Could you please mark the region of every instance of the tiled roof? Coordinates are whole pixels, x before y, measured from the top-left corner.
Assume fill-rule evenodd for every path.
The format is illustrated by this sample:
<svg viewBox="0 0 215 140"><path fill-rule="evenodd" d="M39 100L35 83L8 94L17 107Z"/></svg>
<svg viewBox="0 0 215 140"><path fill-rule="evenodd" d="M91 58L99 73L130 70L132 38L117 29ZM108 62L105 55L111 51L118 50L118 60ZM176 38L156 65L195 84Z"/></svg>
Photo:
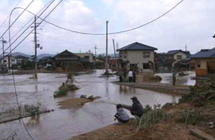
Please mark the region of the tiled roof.
<svg viewBox="0 0 215 140"><path fill-rule="evenodd" d="M170 51L169 52L168 50L167 55L173 55L179 52L184 52L181 50L172 50Z"/></svg>
<svg viewBox="0 0 215 140"><path fill-rule="evenodd" d="M211 49L203 49L199 52L191 56L191 58L215 58L215 48Z"/></svg>
<svg viewBox="0 0 215 140"><path fill-rule="evenodd" d="M117 50L118 51L124 51L129 50L127 51L141 50L146 50L153 51L158 49L147 45L136 42L134 43L133 43L124 47Z"/></svg>

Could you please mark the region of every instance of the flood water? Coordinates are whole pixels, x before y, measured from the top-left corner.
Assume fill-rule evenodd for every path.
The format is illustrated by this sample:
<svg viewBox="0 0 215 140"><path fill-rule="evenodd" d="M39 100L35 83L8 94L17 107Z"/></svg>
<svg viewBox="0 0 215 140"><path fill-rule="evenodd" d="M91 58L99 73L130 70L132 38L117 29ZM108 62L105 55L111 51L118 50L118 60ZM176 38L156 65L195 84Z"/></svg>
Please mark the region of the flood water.
<svg viewBox="0 0 215 140"><path fill-rule="evenodd" d="M195 85L196 81L197 80L192 79L192 77L195 77L195 72L193 71L186 71L185 73L189 75L183 76L177 76L176 80L177 78L176 84L181 85L188 85L192 86ZM162 77L162 79L161 83L167 83L171 84L172 82L172 73L159 73L155 75L160 75L158 76Z"/></svg>
<svg viewBox="0 0 215 140"><path fill-rule="evenodd" d="M61 98L53 98L54 91L56 91L61 84L66 81L66 74L38 74L39 80L30 79L31 75L15 75L16 85L19 101L22 105L27 104L34 104L41 103L45 107L49 109L53 109L56 111L45 114L41 114L38 119L25 118L24 121L30 133L35 140L66 140L73 136L74 136L100 128L108 125L114 123L114 115L116 112L115 105L106 102L113 102L131 105L130 97L136 96L144 106L147 105L161 104L162 105L168 102L178 102L179 96L160 93L146 90L121 86L113 84L112 81L117 81L116 77L103 78L99 77L103 70L98 70L92 73L80 75L75 77L76 84L81 88L74 92L69 93L68 96ZM8 108L16 106L16 102L14 93L14 89L11 75L6 76L0 76L0 101L1 109L4 110ZM30 139L20 121L14 121L0 125L0 139L2 139L15 135L15 139L26 140ZM101 99L85 104L82 108L74 109L59 109L58 102L72 98L79 97L84 94L84 95L88 95L101 96Z"/></svg>

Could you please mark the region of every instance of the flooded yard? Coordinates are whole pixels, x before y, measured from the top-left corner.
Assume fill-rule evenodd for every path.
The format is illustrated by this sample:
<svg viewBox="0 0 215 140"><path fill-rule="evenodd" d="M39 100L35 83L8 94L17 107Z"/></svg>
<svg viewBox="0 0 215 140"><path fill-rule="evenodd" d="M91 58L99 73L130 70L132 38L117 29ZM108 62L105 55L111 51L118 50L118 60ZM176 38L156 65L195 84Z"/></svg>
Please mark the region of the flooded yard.
<svg viewBox="0 0 215 140"><path fill-rule="evenodd" d="M71 137L77 135L97 129L105 126L114 123L114 115L116 112L115 105L108 103L109 102L121 103L131 105L130 97L136 96L140 101L144 105L164 104L168 102L177 102L180 96L166 94L140 89L116 85L110 82L117 80L117 77L102 78L98 77L105 71L101 70L98 70L90 74L83 74L75 77L76 84L81 88L77 91L71 92L67 96L60 98L53 98L54 93L62 83L66 81L66 74L38 74L39 80L30 79L31 75L15 75L16 85L19 101L22 105L27 104L34 104L41 103L45 107L49 109L53 109L56 111L45 114L41 114L38 119L25 118L24 121L31 135L37 140L66 140ZM16 103L12 78L12 75L0 76L0 98L1 112L10 108L16 107ZM15 135L15 139L26 140L30 139L23 127L21 121L14 121L0 125L0 138L3 139ZM82 95L88 95L101 96L101 98L96 100L93 102L86 103L83 107L74 109L59 109L58 102L81 96Z"/></svg>
<svg viewBox="0 0 215 140"><path fill-rule="evenodd" d="M195 85L196 81L197 80L193 80L192 77L195 77L195 72L193 71L188 71L184 73L188 74L185 76L177 76L177 79L176 84L181 85L188 85L192 86ZM167 83L172 84L172 73L159 73L155 75L160 75L158 76L162 77L162 79L161 83Z"/></svg>

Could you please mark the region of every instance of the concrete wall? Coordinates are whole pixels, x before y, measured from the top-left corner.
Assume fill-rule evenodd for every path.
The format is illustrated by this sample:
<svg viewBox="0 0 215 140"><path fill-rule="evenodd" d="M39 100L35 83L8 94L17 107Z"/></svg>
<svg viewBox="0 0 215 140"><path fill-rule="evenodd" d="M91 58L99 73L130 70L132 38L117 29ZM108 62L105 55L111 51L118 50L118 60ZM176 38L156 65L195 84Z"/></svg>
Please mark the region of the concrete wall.
<svg viewBox="0 0 215 140"><path fill-rule="evenodd" d="M153 64L154 62L154 51L123 51L122 53L121 51L121 56L123 57L121 57L123 61L129 61L131 65L132 64L137 64L137 66L138 68L143 70L143 72L149 72L153 70L147 69L143 69L143 63L149 63L150 60ZM150 52L150 57L146 58L143 57L143 52Z"/></svg>

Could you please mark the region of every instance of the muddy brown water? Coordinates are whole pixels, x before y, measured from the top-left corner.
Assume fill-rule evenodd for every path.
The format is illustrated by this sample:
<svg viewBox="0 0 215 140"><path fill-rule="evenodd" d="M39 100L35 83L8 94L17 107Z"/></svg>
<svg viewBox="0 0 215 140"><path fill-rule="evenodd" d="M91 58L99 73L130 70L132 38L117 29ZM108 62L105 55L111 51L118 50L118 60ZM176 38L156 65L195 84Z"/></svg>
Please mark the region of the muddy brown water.
<svg viewBox="0 0 215 140"><path fill-rule="evenodd" d="M108 102L122 103L123 104L131 105L130 97L136 96L141 102L144 105L164 104L168 102L177 102L180 96L166 94L140 89L116 85L110 82L117 80L117 77L99 78L100 74L104 72L103 70L98 70L90 74L75 76L76 84L81 88L77 91L71 92L66 97L54 99L53 94L66 79L66 75L62 74L49 74L47 73L38 75L39 79L38 80L30 79L31 75L15 75L16 85L19 101L22 105L27 104L37 104L39 101L43 107L56 110L50 113L40 115L40 117L35 119L25 118L24 121L31 135L37 140L66 140L73 136L88 132L108 125L114 123L115 105L107 103ZM0 106L1 111L14 107L16 107L16 102L12 80L12 76L8 75L6 76L0 76ZM14 136L16 140L26 140L30 139L25 131L21 121L14 121L0 125L0 139L2 139ZM83 107L74 109L60 109L57 102L77 97L83 94L88 95L101 96L101 98L93 102L86 103Z"/></svg>

